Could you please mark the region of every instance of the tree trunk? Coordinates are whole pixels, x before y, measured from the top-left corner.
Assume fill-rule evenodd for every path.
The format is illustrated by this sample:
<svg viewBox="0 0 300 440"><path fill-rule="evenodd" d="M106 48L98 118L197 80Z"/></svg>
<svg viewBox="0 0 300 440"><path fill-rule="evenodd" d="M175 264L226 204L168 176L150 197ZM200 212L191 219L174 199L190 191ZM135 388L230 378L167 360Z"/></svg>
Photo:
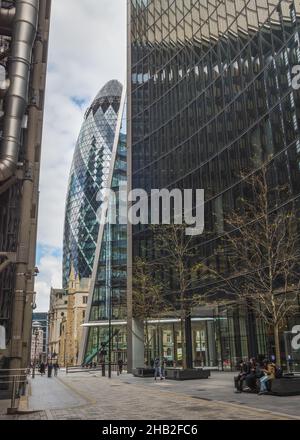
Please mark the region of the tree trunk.
<svg viewBox="0 0 300 440"><path fill-rule="evenodd" d="M146 335L146 344L147 356L147 360L148 368L150 365L150 360L151 362L150 357L150 343L148 327L148 323L147 319L145 325L146 329L145 327Z"/></svg>
<svg viewBox="0 0 300 440"><path fill-rule="evenodd" d="M186 368L191 369L193 368L193 358L192 339L191 319L190 315L185 317L185 338L186 358Z"/></svg>
<svg viewBox="0 0 300 440"><path fill-rule="evenodd" d="M274 333L275 349L276 363L280 368L281 364L280 347L279 329L279 325L277 324L275 324L274 327Z"/></svg>
<svg viewBox="0 0 300 440"><path fill-rule="evenodd" d="M186 346L185 329L185 322L184 318L181 318L181 337L182 355L182 366L184 370L186 367Z"/></svg>

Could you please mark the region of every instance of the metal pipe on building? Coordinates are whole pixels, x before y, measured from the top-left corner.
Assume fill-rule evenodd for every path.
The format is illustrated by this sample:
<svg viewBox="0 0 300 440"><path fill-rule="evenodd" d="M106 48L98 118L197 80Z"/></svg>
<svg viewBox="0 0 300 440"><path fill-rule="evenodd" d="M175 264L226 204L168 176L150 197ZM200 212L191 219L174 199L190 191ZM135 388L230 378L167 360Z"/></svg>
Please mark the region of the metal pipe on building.
<svg viewBox="0 0 300 440"><path fill-rule="evenodd" d="M6 34L11 34L11 31L16 11L16 7L8 8L2 8L1 6L0 13L0 33L5 35Z"/></svg>
<svg viewBox="0 0 300 440"><path fill-rule="evenodd" d="M8 70L8 78L11 82L5 98L3 139L0 149L0 182L6 180L12 176L16 169L18 160L22 123L26 110L28 95L28 90L32 52L37 30L39 7L39 0L16 0L16 5L13 23L12 39Z"/></svg>
<svg viewBox="0 0 300 440"><path fill-rule="evenodd" d="M49 33L49 23L51 4L51 0L40 0L38 36L35 41L33 53L30 87L31 94L29 99L27 132L24 146L26 167L22 190L22 197L19 235L18 239L19 243L17 256L15 292L12 317L11 344L9 354L11 368L17 368L28 364L31 334L31 319L34 294L34 274L37 225L38 203L38 191L41 147L46 69L47 52ZM24 272L30 273L29 277L22 276Z"/></svg>

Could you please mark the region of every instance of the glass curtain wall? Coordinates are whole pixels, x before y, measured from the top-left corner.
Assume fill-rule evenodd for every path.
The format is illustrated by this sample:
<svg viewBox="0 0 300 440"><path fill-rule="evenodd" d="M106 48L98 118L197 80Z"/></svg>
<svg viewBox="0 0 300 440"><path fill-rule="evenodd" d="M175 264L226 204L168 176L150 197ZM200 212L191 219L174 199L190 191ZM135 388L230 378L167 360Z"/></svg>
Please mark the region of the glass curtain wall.
<svg viewBox="0 0 300 440"><path fill-rule="evenodd" d="M112 360L116 361L120 355L125 360L126 354L126 326L118 326L117 321L122 321L126 320L127 244L127 225L120 224L120 211L119 207L120 195L120 185L127 182L127 148L126 125L126 103L124 107L120 109L122 119L120 131L118 134L118 142L115 160L110 165L113 169L112 179L110 188L114 191L116 203L114 206L110 204L108 209L107 218L110 218L116 208L116 224L109 222L104 225L103 236L99 236L100 255L98 260L92 294L89 321L91 323L100 321L105 325L111 316L113 331L112 343L113 347ZM99 351L103 345L107 347L109 339L109 329L107 325L103 327L90 328L85 351L85 361L99 358Z"/></svg>
<svg viewBox="0 0 300 440"><path fill-rule="evenodd" d="M225 275L230 273L229 260L225 253L222 259L215 255L221 244L224 231L224 217L238 207L240 198L247 196L243 175L250 170L255 172L266 162L271 186L285 185L288 189L288 200L280 200L278 207L283 208L288 201L299 210L300 180L300 91L292 87L292 66L300 64L300 5L298 1L276 0L247 1L243 0L206 1L200 0L152 0L146 1L130 0L130 49L131 53L130 78L130 147L132 163L132 188L144 188L148 193L155 188L182 189L205 188L205 229L210 235L196 238L193 245L199 258L213 269ZM220 309L215 317L216 351L213 362L230 369L240 358L267 354L272 351L272 338L267 328L248 310L230 308L226 310ZM132 250L133 258L144 255L144 249L154 249L146 226L133 226ZM204 341L204 330L199 327L194 333L194 363L207 363L208 343ZM200 282L195 291L204 292L216 285L214 293L219 294L216 280L211 278ZM180 361L180 334L177 343L177 357ZM155 254L149 252L148 258L155 258ZM171 347L166 347L167 358Z"/></svg>
<svg viewBox="0 0 300 440"><path fill-rule="evenodd" d="M85 117L76 146L70 176L66 205L63 256L63 286L67 285L72 264L76 273L80 278L87 278L91 276L92 272L97 240L99 229L99 221L96 213L99 208L98 194L100 190L107 186L107 179L110 167L112 150L114 140L122 90L122 86L116 79L107 83L98 94L86 112Z"/></svg>

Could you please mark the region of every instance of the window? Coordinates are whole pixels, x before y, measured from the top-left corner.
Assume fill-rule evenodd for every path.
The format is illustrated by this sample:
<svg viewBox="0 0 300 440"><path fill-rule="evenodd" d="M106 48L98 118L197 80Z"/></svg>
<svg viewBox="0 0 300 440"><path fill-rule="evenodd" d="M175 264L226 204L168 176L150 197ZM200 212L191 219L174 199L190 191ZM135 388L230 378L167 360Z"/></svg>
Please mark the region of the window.
<svg viewBox="0 0 300 440"><path fill-rule="evenodd" d="M88 296L85 296L81 299L83 299L83 304L87 304L88 300Z"/></svg>

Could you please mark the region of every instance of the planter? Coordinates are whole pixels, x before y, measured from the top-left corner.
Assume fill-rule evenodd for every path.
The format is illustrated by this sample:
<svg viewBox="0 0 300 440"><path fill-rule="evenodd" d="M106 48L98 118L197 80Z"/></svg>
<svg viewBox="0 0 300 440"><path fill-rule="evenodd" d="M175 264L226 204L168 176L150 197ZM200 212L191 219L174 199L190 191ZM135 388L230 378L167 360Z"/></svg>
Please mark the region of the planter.
<svg viewBox="0 0 300 440"><path fill-rule="evenodd" d="M165 375L166 379L175 380L190 380L203 379L207 379L210 375L210 370L196 369L179 369L174 368L170 369L165 369Z"/></svg>
<svg viewBox="0 0 300 440"><path fill-rule="evenodd" d="M152 368L147 368L143 367L141 368L137 368L133 370L133 375L136 377L154 377L155 370Z"/></svg>
<svg viewBox="0 0 300 440"><path fill-rule="evenodd" d="M287 396L300 395L300 377L298 376L294 376L289 377L285 377L278 379L276 379L272 381L271 390L271 394L279 396Z"/></svg>

